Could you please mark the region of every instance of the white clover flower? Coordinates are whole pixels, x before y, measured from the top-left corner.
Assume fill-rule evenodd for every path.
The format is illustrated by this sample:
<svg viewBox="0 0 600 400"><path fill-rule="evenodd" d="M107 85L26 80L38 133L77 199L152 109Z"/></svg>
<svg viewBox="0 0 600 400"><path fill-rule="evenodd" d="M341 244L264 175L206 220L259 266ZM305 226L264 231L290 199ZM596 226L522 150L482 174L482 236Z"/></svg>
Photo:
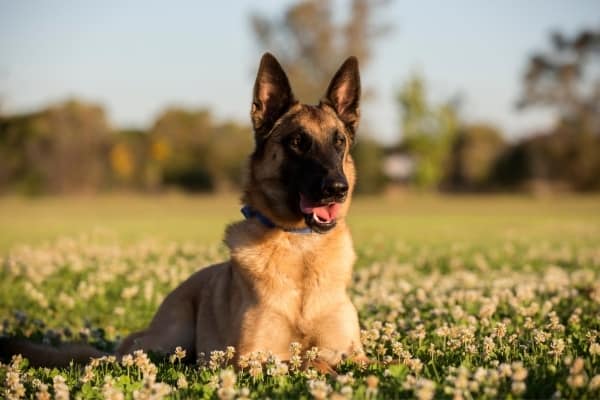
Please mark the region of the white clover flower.
<svg viewBox="0 0 600 400"><path fill-rule="evenodd" d="M134 365L134 360L132 355L130 354L125 354L121 359L121 364L126 367L129 367Z"/></svg>
<svg viewBox="0 0 600 400"><path fill-rule="evenodd" d="M542 344L546 342L551 335L549 333L536 329L533 332L535 342L538 344Z"/></svg>
<svg viewBox="0 0 600 400"><path fill-rule="evenodd" d="M310 362L316 360L319 354L319 350L318 348L313 346L312 348L306 351L305 355L305 359Z"/></svg>
<svg viewBox="0 0 600 400"><path fill-rule="evenodd" d="M416 398L420 400L430 400L434 398L436 385L433 381L427 379L421 378L416 381L414 393Z"/></svg>
<svg viewBox="0 0 600 400"><path fill-rule="evenodd" d="M60 375L53 376L53 382L54 398L58 400L69 400L69 389L67 385L64 377Z"/></svg>
<svg viewBox="0 0 600 400"><path fill-rule="evenodd" d="M292 342L291 344L290 342L289 350L292 356L294 355L298 355L298 357L301 353L301 349L302 347L300 343L296 342Z"/></svg>
<svg viewBox="0 0 600 400"><path fill-rule="evenodd" d="M560 338L556 339L553 339L550 345L551 351L550 349L549 354L554 356L556 360L562 355L565 349L565 343L564 339Z"/></svg>
<svg viewBox="0 0 600 400"><path fill-rule="evenodd" d="M491 357L491 356L494 352L496 345L492 337L486 336L483 341L483 345L484 355L487 358Z"/></svg>
<svg viewBox="0 0 600 400"><path fill-rule="evenodd" d="M494 302L492 301L488 301L483 304L482 305L479 312L479 317L482 319L488 319L493 316L496 310L497 306L498 305Z"/></svg>
<svg viewBox="0 0 600 400"><path fill-rule="evenodd" d="M6 387L4 393L8 400L12 400L19 399L25 396L25 387L21 382L19 372L10 368L6 373L5 381Z"/></svg>
<svg viewBox="0 0 600 400"><path fill-rule="evenodd" d="M522 362L516 362L512 364L512 379L515 381L523 381L527 378L528 374L528 372L526 368L525 369Z"/></svg>
<svg viewBox="0 0 600 400"><path fill-rule="evenodd" d="M227 346L226 349L225 354L225 358L226 362L227 362L231 361L234 357L236 352L234 347L232 346ZM184 354L182 358L186 357L185 356L185 354Z"/></svg>
<svg viewBox="0 0 600 400"><path fill-rule="evenodd" d="M178 390L179 389L187 389L188 387L188 382L185 376L185 375L180 373L178 376L177 383Z"/></svg>
<svg viewBox="0 0 600 400"><path fill-rule="evenodd" d="M512 376L512 368L510 364L505 363L501 363L498 367L498 370L500 377L508 377Z"/></svg>
<svg viewBox="0 0 600 400"><path fill-rule="evenodd" d="M525 382L521 381L513 381L511 385L511 392L516 395L520 395L524 393L526 390L526 386Z"/></svg>
<svg viewBox="0 0 600 400"><path fill-rule="evenodd" d="M412 358L407 363L410 369L417 374L418 374L422 371L423 367L423 364L420 359L416 358Z"/></svg>
<svg viewBox="0 0 600 400"><path fill-rule="evenodd" d="M182 346L177 346L174 351L174 353L170 355L169 359L170 363L181 362L181 360L185 358L186 356L186 350L181 347Z"/></svg>
<svg viewBox="0 0 600 400"><path fill-rule="evenodd" d="M313 379L308 381L308 385L309 391L314 398L318 400L326 399L332 390L331 386L324 381L320 380Z"/></svg>
<svg viewBox="0 0 600 400"><path fill-rule="evenodd" d="M104 383L102 387L102 395L104 399L115 400L124 400L124 395L118 388L114 387L114 379L109 375L104 376Z"/></svg>
<svg viewBox="0 0 600 400"><path fill-rule="evenodd" d="M225 352L223 351L218 350L210 352L209 367L212 370L216 370L218 369L225 364Z"/></svg>
<svg viewBox="0 0 600 400"><path fill-rule="evenodd" d="M235 397L237 392L234 388L230 387L220 387L217 391L217 397L221 400L233 400Z"/></svg>
<svg viewBox="0 0 600 400"><path fill-rule="evenodd" d="M353 395L353 390L351 386L345 385L340 389L340 394L346 398L347 399L351 399Z"/></svg>
<svg viewBox="0 0 600 400"><path fill-rule="evenodd" d="M580 388L586 385L587 381L587 376L585 373L581 373L583 374L569 375L567 378L567 383L570 387L575 389Z"/></svg>
<svg viewBox="0 0 600 400"><path fill-rule="evenodd" d="M498 322L496 325L495 330L495 334L498 338L502 338L506 335L507 331L507 329L506 324L505 324L502 322Z"/></svg>
<svg viewBox="0 0 600 400"><path fill-rule="evenodd" d="M239 389L238 394L237 400L249 400L250 398L250 391L247 387L243 387Z"/></svg>
<svg viewBox="0 0 600 400"><path fill-rule="evenodd" d="M93 370L94 368L94 366L90 363L84 367L84 374L80 379L82 383L86 383L91 381L94 377L95 375Z"/></svg>
<svg viewBox="0 0 600 400"><path fill-rule="evenodd" d="M579 357L574 360L574 361L571 366L570 370L570 374L575 375L580 373L583 372L585 363L583 358Z"/></svg>

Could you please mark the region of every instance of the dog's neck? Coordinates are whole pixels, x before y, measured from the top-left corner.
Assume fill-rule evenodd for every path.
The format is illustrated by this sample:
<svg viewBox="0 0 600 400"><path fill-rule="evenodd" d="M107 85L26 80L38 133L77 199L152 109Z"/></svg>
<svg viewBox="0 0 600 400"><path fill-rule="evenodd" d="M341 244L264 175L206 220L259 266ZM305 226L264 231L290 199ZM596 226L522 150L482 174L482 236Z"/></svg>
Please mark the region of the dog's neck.
<svg viewBox="0 0 600 400"><path fill-rule="evenodd" d="M286 232L300 234L309 234L314 233L311 228L307 226L299 228L287 228L279 226L262 213L259 211L248 205L246 205L241 208L241 212L246 219L250 219L255 218L266 227L272 229L280 229Z"/></svg>
<svg viewBox="0 0 600 400"><path fill-rule="evenodd" d="M271 222L276 226L282 229L291 231L306 228L304 219L293 213L289 209L288 205L280 202L273 201L260 190L255 189L256 184L250 182L243 191L242 200L243 204L258 212Z"/></svg>
<svg viewBox="0 0 600 400"><path fill-rule="evenodd" d="M338 225L326 234L318 234L300 235L275 228L268 228L256 219L249 219L229 225L227 229L224 242L229 248L233 265L242 270L242 273L260 277L281 273L285 273L290 276L302 275L309 271L314 274L325 275L337 282L344 287L349 283L355 258L351 237L344 220L338 221ZM294 266L293 270L287 271L288 264ZM297 265L304 265L303 271L298 269ZM330 272L335 276L329 277Z"/></svg>

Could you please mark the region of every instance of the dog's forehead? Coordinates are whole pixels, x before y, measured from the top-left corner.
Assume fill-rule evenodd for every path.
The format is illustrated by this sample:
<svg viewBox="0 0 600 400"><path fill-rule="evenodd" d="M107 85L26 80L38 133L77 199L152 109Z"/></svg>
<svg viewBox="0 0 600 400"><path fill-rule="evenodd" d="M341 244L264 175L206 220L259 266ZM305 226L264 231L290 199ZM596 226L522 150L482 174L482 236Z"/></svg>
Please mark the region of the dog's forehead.
<svg viewBox="0 0 600 400"><path fill-rule="evenodd" d="M309 105L301 104L290 117L290 122L294 125L299 126L310 134L315 137L324 137L341 128L342 125L335 113L327 107Z"/></svg>

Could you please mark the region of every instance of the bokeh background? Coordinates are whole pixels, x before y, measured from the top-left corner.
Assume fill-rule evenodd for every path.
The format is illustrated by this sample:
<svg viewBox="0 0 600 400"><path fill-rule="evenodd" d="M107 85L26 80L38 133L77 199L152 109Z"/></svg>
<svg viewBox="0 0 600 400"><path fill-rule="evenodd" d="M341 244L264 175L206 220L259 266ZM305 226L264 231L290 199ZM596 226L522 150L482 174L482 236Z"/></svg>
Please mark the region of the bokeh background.
<svg viewBox="0 0 600 400"><path fill-rule="evenodd" d="M461 232L460 222L480 212L483 231L493 216L510 224L505 216L561 215L556 205L586 218L597 215L595 191L600 190L600 7L596 1L456 2L450 4L372 0L324 1L240 1L226 3L133 1L129 2L28 1L0 3L0 228L0 246L52 238L61 234L108 228L127 238L145 234L218 241L221 224L236 219L241 172L254 143L248 116L255 73L262 51L272 51L285 66L297 97L306 102L317 102L336 68L351 54L360 59L364 90L362 125L353 151L358 167L358 204L354 224L359 235L368 236L393 223L396 235L408 235L442 226L438 232ZM442 210L443 218L430 218L432 210Z"/></svg>

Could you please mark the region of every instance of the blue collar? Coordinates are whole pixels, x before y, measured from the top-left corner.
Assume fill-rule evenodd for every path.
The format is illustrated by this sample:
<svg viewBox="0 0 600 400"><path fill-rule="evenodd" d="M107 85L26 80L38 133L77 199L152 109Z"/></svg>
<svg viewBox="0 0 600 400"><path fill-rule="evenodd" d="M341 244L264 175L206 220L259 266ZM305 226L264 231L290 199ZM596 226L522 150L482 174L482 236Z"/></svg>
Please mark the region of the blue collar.
<svg viewBox="0 0 600 400"><path fill-rule="evenodd" d="M267 228L277 228L281 229L286 232L304 234L309 234L313 232L310 227L298 228L291 228L287 229L279 227L272 221L267 217L258 211L247 205L246 205L241 208L241 212L247 220L254 217Z"/></svg>

